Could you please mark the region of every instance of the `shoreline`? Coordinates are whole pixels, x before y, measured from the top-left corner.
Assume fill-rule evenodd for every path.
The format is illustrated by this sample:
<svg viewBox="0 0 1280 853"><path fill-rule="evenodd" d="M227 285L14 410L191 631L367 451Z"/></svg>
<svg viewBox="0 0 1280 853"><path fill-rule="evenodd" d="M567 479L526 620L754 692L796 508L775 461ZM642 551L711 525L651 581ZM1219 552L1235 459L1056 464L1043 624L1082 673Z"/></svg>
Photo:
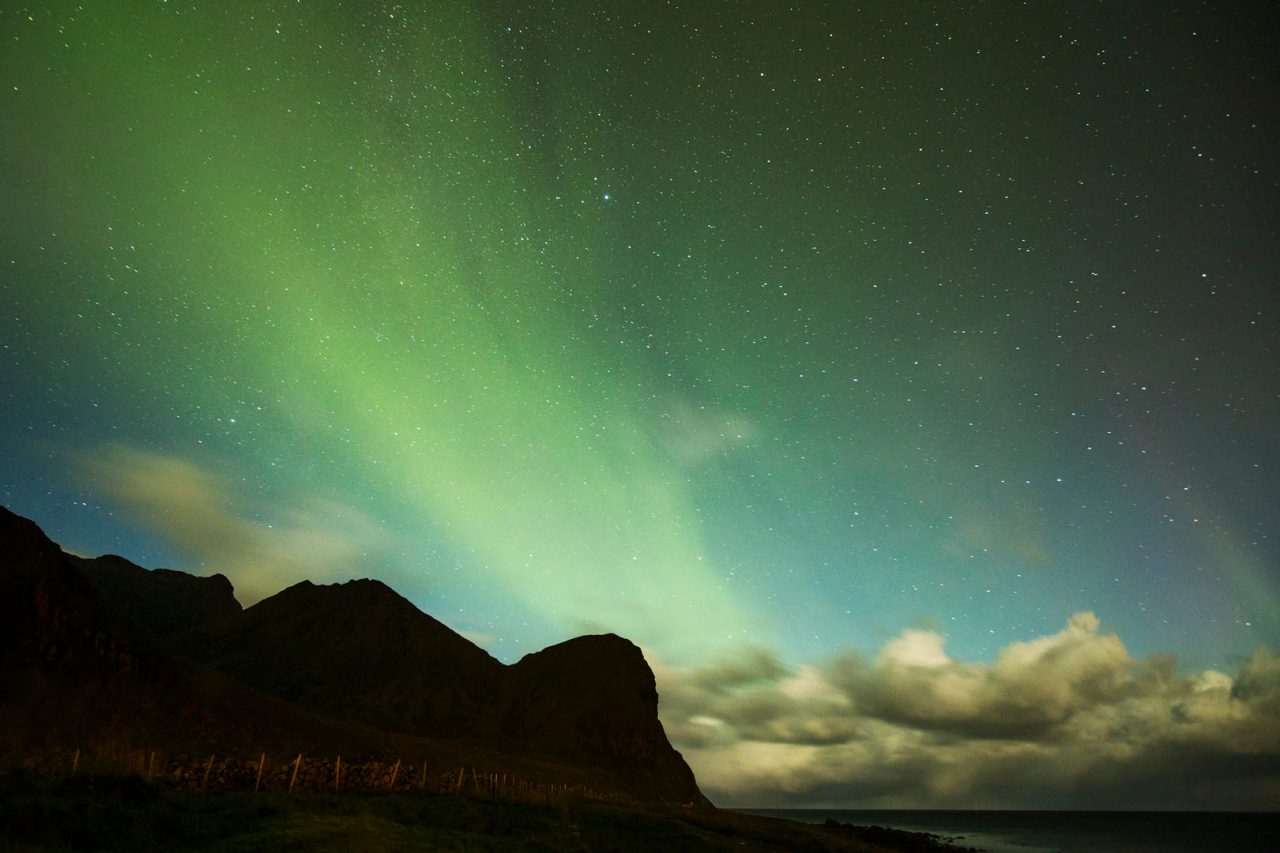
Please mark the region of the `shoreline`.
<svg viewBox="0 0 1280 853"><path fill-rule="evenodd" d="M932 833L954 844L966 845L996 853L1084 853L1102 849L1116 853L1143 853L1156 849L1169 853L1269 853L1280 848L1280 811L1070 810L855 809L745 809L746 813L789 819L816 825L827 819L858 825L884 824L898 830Z"/></svg>

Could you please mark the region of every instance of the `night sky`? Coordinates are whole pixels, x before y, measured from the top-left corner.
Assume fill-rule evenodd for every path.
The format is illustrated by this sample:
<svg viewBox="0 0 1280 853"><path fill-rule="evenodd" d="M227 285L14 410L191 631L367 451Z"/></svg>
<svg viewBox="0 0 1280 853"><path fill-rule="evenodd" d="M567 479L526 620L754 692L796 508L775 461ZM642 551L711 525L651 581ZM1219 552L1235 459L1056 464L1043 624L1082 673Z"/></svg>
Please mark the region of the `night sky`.
<svg viewBox="0 0 1280 853"><path fill-rule="evenodd" d="M1280 802L1280 364L1275 310L1278 211L1276 14L1269 4L977 3L469 3L128 1L5 3L0 9L0 500L72 551L231 577L246 606L297 581L377 577L505 661L579 633L613 631L639 642L658 674L664 724L716 803L748 805L1273 808Z"/></svg>

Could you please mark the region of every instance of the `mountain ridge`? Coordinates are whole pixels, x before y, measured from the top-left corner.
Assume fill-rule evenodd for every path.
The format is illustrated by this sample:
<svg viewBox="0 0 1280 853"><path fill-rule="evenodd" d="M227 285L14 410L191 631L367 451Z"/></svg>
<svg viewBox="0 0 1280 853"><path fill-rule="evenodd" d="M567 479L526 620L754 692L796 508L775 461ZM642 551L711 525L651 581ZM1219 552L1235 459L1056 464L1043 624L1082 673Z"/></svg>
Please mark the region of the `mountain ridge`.
<svg viewBox="0 0 1280 853"><path fill-rule="evenodd" d="M0 615L11 629L0 633L0 656L32 695L61 697L39 709L34 698L0 694L0 715L10 732L9 752L29 748L18 740L66 738L104 718L130 738L164 735L174 742L193 739L255 749L277 744L287 753L301 748L288 737L327 745L368 743L371 752L403 737L423 739L451 754L483 753L491 763L534 761L591 776L638 800L707 804L690 769L667 739L658 717L654 676L635 644L611 634L572 638L505 665L379 581L362 579L327 585L304 581L243 609L225 576L199 577L171 569L146 569L116 555L87 558L64 553L35 523L0 507Z"/></svg>

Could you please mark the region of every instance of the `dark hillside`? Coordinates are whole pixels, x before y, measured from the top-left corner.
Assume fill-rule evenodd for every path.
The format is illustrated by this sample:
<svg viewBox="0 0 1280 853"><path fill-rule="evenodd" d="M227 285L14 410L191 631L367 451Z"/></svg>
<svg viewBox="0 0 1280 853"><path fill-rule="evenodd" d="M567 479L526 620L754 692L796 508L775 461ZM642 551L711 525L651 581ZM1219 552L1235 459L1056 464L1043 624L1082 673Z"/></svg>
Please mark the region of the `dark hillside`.
<svg viewBox="0 0 1280 853"><path fill-rule="evenodd" d="M340 585L320 586L304 581L245 610L241 618L212 640L204 659L221 671L241 681L294 702L381 729L434 737L458 737L471 733L497 697L503 670L501 663L382 584L372 580L356 580Z"/></svg>
<svg viewBox="0 0 1280 853"><path fill-rule="evenodd" d="M636 645L613 635L580 637L527 656L509 668L378 581L358 580L323 587L305 581L242 611L225 576L199 578L169 570L147 570L119 557L82 558L66 554L33 523L0 508L0 656L9 674L0 697L0 714L10 758L74 744L121 749L133 745L192 752L391 756L429 753L450 767L468 764L583 785L644 800L707 805L684 759L669 744L659 720L653 674Z"/></svg>

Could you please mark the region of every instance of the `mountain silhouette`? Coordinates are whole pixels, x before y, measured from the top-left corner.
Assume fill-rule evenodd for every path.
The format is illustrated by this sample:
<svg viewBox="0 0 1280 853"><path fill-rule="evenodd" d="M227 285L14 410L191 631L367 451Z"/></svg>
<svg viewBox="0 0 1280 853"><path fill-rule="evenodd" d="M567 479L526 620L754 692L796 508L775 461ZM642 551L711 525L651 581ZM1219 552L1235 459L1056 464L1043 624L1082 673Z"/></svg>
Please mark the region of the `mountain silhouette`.
<svg viewBox="0 0 1280 853"><path fill-rule="evenodd" d="M613 634L579 637L532 654L508 667L375 579L320 586L306 580L242 610L225 576L199 577L167 569L147 570L115 555L89 559L65 553L33 522L0 507L0 662L12 676L0 697L0 719L8 738L0 748L11 759L57 742L80 743L108 737L190 751L323 751L380 754L411 748L461 758L480 755L490 768L535 767L548 779L559 772L640 800L707 805L687 764L667 739L657 715L658 696L653 675L637 646Z"/></svg>
<svg viewBox="0 0 1280 853"><path fill-rule="evenodd" d="M358 580L339 585L316 585L306 580L244 610L240 618L201 633L201 643L187 643L190 656L250 685L292 701L385 730L452 738L473 733L478 719L499 693L505 667L484 651L416 607L379 581Z"/></svg>

